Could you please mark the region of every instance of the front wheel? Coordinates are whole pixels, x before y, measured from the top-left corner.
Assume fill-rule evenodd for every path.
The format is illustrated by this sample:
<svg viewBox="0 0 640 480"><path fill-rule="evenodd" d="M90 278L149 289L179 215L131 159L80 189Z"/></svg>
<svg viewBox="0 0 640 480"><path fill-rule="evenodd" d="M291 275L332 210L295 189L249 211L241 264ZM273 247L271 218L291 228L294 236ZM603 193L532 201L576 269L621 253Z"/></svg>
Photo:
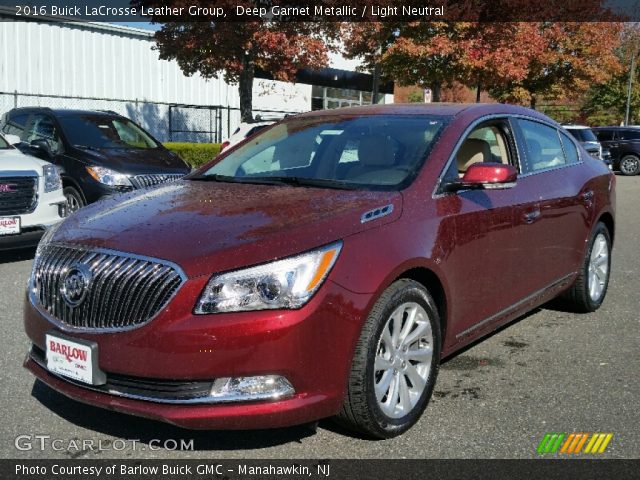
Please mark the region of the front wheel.
<svg viewBox="0 0 640 480"><path fill-rule="evenodd" d="M633 155L625 155L620 161L619 167L620 171L623 175L629 176L638 175L640 172L640 159Z"/></svg>
<svg viewBox="0 0 640 480"><path fill-rule="evenodd" d="M413 280L403 279L394 283L384 292L376 303L365 323L356 348L344 403L337 419L343 425L364 435L376 438L389 438L399 435L409 429L418 421L430 398L439 368L441 337L438 311L430 294L423 286Z"/></svg>
<svg viewBox="0 0 640 480"><path fill-rule="evenodd" d="M583 313L593 312L599 308L604 300L608 287L611 264L611 243L610 234L606 226L602 223L598 223L591 235L588 248L577 278L572 287L563 295L563 299L571 310Z"/></svg>
<svg viewBox="0 0 640 480"><path fill-rule="evenodd" d="M63 193L66 199L67 205L67 209L68 215L82 208L85 204L84 200L80 192L73 187L68 186L63 189Z"/></svg>

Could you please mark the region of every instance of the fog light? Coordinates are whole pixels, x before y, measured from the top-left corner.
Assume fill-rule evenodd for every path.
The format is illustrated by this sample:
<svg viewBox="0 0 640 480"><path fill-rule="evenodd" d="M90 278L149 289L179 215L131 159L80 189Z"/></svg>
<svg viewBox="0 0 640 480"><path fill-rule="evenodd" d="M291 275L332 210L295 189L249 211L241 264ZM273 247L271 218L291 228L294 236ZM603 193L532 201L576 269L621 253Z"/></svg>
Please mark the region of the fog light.
<svg viewBox="0 0 640 480"><path fill-rule="evenodd" d="M296 392L287 379L281 376L273 375L263 375L263 376L223 378L215 380L211 390L210 399L217 401L224 402L260 400L276 400L291 396Z"/></svg>

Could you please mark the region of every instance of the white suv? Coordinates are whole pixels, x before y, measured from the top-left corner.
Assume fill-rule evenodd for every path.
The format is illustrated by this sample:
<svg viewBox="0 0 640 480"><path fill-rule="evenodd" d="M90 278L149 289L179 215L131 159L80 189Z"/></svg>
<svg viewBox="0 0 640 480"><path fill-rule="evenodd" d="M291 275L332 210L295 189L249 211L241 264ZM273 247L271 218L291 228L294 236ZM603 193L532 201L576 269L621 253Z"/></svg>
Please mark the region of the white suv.
<svg viewBox="0 0 640 480"><path fill-rule="evenodd" d="M0 250L22 248L36 245L47 228L61 221L66 214L66 200L63 194L60 174L57 167L48 162L23 154L11 145L19 142L19 138L11 135L4 137L0 134Z"/></svg>

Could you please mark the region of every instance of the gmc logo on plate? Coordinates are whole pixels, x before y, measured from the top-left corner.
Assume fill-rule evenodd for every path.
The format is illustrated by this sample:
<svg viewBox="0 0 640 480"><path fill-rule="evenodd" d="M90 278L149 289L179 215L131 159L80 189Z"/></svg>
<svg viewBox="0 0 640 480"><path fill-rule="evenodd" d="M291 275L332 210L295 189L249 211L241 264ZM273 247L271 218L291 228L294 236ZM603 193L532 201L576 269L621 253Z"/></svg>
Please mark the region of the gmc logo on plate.
<svg viewBox="0 0 640 480"><path fill-rule="evenodd" d="M13 192L16 191L17 184L0 184L0 192L3 193Z"/></svg>

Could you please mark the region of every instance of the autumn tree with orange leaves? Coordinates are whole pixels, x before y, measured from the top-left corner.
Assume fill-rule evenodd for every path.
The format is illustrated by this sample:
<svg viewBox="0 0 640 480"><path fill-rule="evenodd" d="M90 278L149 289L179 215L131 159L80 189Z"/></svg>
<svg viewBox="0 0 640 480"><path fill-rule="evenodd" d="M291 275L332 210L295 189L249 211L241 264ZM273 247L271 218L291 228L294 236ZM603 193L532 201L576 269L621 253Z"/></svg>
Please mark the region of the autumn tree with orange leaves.
<svg viewBox="0 0 640 480"><path fill-rule="evenodd" d="M606 82L613 76L620 73L622 67L616 54L616 49L620 44L622 24L614 22L592 23L562 23L532 23L528 28L535 27L535 31L530 33L530 38L544 47L541 52L528 58L526 73L522 78L497 84L488 89L491 95L498 100L519 103L528 103L533 109L541 98L549 100L565 97L574 98L583 94L593 85Z"/></svg>
<svg viewBox="0 0 640 480"><path fill-rule="evenodd" d="M169 21L161 16L153 16L151 22L163 25L155 34L156 47L162 59L176 60L186 76L198 72L205 78L222 78L229 83L238 85L240 100L241 121L246 122L252 121L252 91L256 70L261 70L282 81L293 81L298 70L305 67L318 68L326 66L328 62L327 38L332 38L333 26L319 22L271 22L254 16L243 22L226 22L213 18L209 21L195 21L186 17L183 22ZM210 6L210 2L202 0L139 0L133 3L147 7L188 7L193 5ZM216 2L216 6L226 7L230 12L238 6L253 7L259 2L248 0L222 0Z"/></svg>

